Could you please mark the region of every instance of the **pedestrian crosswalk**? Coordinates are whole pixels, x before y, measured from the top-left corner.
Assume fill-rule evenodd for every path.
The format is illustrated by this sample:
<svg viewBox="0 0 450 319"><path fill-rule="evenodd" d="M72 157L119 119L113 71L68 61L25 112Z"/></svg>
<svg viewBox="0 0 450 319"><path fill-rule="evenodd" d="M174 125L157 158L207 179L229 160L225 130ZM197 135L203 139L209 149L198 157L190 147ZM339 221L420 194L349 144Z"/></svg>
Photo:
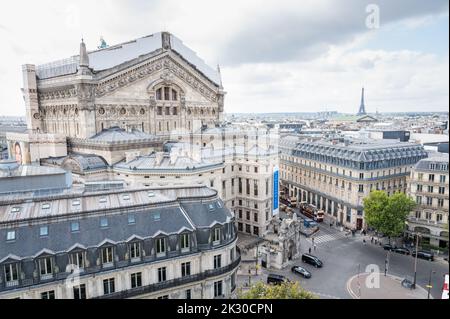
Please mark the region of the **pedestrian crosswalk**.
<svg viewBox="0 0 450 319"><path fill-rule="evenodd" d="M336 233L329 233L321 235L317 235L307 238L306 237L306 241L312 244L319 244L332 241L341 239L346 238L351 238L352 236L347 234L343 232L340 232Z"/></svg>

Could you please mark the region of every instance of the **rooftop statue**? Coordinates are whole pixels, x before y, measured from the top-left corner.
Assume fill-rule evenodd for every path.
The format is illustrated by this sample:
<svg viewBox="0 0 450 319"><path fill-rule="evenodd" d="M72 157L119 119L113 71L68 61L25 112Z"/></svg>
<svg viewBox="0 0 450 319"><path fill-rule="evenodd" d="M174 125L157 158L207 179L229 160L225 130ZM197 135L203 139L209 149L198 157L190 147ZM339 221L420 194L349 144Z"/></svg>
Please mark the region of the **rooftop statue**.
<svg viewBox="0 0 450 319"><path fill-rule="evenodd" d="M100 40L100 46L98 46L98 49L104 49L109 47L109 46L101 35Z"/></svg>

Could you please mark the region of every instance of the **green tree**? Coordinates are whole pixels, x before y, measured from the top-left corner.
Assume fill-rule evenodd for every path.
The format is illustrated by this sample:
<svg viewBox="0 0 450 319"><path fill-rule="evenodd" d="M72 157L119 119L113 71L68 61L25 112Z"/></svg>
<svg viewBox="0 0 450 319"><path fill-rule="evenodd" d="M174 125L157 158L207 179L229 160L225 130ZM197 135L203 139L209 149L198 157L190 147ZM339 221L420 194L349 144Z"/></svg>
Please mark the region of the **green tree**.
<svg viewBox="0 0 450 319"><path fill-rule="evenodd" d="M384 191L372 191L369 196L364 199L365 218L367 225L388 236L390 241L390 237L397 237L403 233L405 226L405 222L410 212L414 209L416 205L414 201L402 192L398 192L389 197Z"/></svg>
<svg viewBox="0 0 450 319"><path fill-rule="evenodd" d="M239 296L240 299L315 299L316 297L311 293L301 288L298 282L291 282L283 283L279 285L274 285L264 284L263 282L259 282L251 286L251 287L248 291L244 293Z"/></svg>

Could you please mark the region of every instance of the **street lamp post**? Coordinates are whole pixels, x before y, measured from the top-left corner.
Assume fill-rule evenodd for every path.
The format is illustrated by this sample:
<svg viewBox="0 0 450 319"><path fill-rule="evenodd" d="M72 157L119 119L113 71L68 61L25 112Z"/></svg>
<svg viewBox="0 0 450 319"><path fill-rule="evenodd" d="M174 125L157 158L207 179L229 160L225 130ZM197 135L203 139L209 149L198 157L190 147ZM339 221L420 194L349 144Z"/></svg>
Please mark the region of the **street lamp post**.
<svg viewBox="0 0 450 319"><path fill-rule="evenodd" d="M419 233L416 233L416 245L415 254L414 271L414 278L413 287L415 290L416 285L417 273L417 267L418 249L419 237Z"/></svg>
<svg viewBox="0 0 450 319"><path fill-rule="evenodd" d="M431 280L432 274L433 274L437 273L435 271L431 269L430 271L428 284L427 289L428 287L428 292L427 299L430 299L430 291L432 287L431 284Z"/></svg>

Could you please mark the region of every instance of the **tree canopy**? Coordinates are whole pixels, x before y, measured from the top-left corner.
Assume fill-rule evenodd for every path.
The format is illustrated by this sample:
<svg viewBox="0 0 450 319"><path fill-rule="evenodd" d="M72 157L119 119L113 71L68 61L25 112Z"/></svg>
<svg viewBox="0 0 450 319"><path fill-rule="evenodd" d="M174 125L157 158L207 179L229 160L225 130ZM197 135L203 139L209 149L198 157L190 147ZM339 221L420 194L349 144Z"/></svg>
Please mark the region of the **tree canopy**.
<svg viewBox="0 0 450 319"><path fill-rule="evenodd" d="M279 285L273 285L265 284L262 282L258 282L252 286L249 290L241 295L239 299L315 299L316 297L311 293L301 288L298 282L291 282L283 283Z"/></svg>
<svg viewBox="0 0 450 319"><path fill-rule="evenodd" d="M369 196L364 199L365 218L367 225L374 228L378 231L390 237L399 236L404 230L408 214L413 210L416 205L414 201L402 192L398 192L389 197L384 191L372 191Z"/></svg>

